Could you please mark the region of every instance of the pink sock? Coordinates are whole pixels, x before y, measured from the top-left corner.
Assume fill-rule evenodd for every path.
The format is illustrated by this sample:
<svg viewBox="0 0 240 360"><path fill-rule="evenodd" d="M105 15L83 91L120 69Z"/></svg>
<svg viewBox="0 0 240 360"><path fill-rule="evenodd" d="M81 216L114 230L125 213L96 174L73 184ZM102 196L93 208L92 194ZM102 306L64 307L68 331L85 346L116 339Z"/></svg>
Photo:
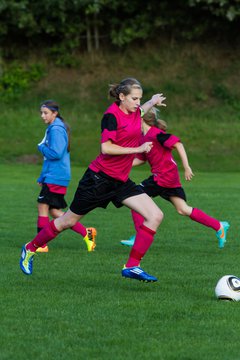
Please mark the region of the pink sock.
<svg viewBox="0 0 240 360"><path fill-rule="evenodd" d="M132 216L134 223L136 231L138 231L138 230L143 223L144 221L144 217L138 213L133 210L131 210Z"/></svg>
<svg viewBox="0 0 240 360"><path fill-rule="evenodd" d="M132 249L131 250L128 261L127 260L126 267L128 267L139 266L141 260L151 245L154 239L155 231L154 231L142 224L138 230L137 232L135 241Z"/></svg>
<svg viewBox="0 0 240 360"><path fill-rule="evenodd" d="M36 236L31 242L27 244L26 249L31 251L34 252L35 252L38 247L42 247L43 246L51 240L55 238L59 233L59 232L55 226L54 224L54 220L53 220L47 224Z"/></svg>
<svg viewBox="0 0 240 360"><path fill-rule="evenodd" d="M37 223L37 230L39 233L42 229L43 228L49 223L49 219L48 216L38 216Z"/></svg>
<svg viewBox="0 0 240 360"><path fill-rule="evenodd" d="M202 211L194 207L190 216L191 219L208 227L210 227L217 231L220 229L221 225L219 221L211 217Z"/></svg>
<svg viewBox="0 0 240 360"><path fill-rule="evenodd" d="M71 229L77 233L81 234L83 238L84 237L88 234L87 233L86 228L80 223L78 221Z"/></svg>

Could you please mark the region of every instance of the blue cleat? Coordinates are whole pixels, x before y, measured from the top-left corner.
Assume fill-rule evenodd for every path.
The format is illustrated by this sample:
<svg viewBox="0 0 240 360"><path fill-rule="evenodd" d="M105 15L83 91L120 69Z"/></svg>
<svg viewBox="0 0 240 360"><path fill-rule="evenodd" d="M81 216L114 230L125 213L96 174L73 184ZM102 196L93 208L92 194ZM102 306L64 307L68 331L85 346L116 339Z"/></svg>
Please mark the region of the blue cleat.
<svg viewBox="0 0 240 360"><path fill-rule="evenodd" d="M33 264L33 260L35 253L36 252L31 252L31 251L26 249L26 245L25 244L22 248L21 256L20 261L20 267L24 274L29 275L33 274L32 273Z"/></svg>
<svg viewBox="0 0 240 360"><path fill-rule="evenodd" d="M135 237L137 236L134 235L132 236L127 240L121 240L121 244L127 246L133 246L135 241Z"/></svg>
<svg viewBox="0 0 240 360"><path fill-rule="evenodd" d="M150 275L145 272L139 267L135 266L135 267L128 268L124 267L122 270L122 276L126 278L136 279L137 280L145 282L156 282L158 279L155 277Z"/></svg>
<svg viewBox="0 0 240 360"><path fill-rule="evenodd" d="M219 223L221 224L221 226L220 230L217 231L216 234L218 241L219 248L223 248L225 244L228 230L230 226L230 224L228 222L224 221Z"/></svg>

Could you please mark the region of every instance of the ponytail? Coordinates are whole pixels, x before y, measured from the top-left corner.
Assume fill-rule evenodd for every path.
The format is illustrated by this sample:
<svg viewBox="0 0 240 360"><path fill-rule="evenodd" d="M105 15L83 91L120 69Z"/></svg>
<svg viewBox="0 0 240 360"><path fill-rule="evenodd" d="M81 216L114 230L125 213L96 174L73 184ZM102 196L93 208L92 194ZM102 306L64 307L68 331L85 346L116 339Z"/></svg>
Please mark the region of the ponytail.
<svg viewBox="0 0 240 360"><path fill-rule="evenodd" d="M148 125L150 126L154 126L162 130L166 131L167 129L167 123L163 120L158 118L159 110L155 107L154 107L146 113L143 117L143 121Z"/></svg>
<svg viewBox="0 0 240 360"><path fill-rule="evenodd" d="M120 101L119 96L121 93L125 95L126 96L130 93L132 89L138 89L142 90L142 87L139 81L134 78L125 78L127 79L123 79L119 84L110 84L109 87L109 96L115 98L118 102Z"/></svg>
<svg viewBox="0 0 240 360"><path fill-rule="evenodd" d="M68 139L68 145L67 149L69 153L70 152L71 144L71 132L69 124L65 122L65 121L60 114L59 112L57 116L62 122L63 122L67 133Z"/></svg>

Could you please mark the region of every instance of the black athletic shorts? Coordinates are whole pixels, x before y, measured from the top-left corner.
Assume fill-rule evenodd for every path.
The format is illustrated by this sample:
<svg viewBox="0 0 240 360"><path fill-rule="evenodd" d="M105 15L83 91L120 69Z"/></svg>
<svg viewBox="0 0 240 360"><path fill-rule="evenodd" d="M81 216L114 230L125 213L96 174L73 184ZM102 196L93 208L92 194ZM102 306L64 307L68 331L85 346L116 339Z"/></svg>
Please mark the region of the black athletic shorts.
<svg viewBox="0 0 240 360"><path fill-rule="evenodd" d="M109 176L102 172L96 173L90 169L87 170L80 181L73 200L70 206L70 210L76 214L83 215L94 209L98 207L106 208L111 201L117 208L123 206L122 201L130 197L144 193L143 189L139 186L129 179L125 182L119 181Z"/></svg>
<svg viewBox="0 0 240 360"><path fill-rule="evenodd" d="M178 197L186 201L186 195L183 188L182 187L170 188L162 187L157 184L154 180L153 176L150 176L149 178L143 181L140 185L144 191L148 196L153 197L160 196L166 200L171 201L169 197Z"/></svg>
<svg viewBox="0 0 240 360"><path fill-rule="evenodd" d="M52 209L63 209L67 207L67 204L64 198L64 194L60 194L51 192L48 187L47 184L43 183L42 188L37 200L38 203L41 203L49 205L49 208Z"/></svg>

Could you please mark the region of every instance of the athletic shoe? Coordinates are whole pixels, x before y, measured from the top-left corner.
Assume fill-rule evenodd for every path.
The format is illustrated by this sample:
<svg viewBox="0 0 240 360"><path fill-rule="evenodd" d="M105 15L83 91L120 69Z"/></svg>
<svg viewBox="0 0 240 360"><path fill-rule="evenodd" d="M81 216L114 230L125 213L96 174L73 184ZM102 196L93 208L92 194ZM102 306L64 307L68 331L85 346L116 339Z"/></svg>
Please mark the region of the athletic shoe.
<svg viewBox="0 0 240 360"><path fill-rule="evenodd" d="M158 279L155 277L146 273L139 267L135 266L135 267L126 268L125 266L122 270L122 276L128 278L134 279L145 282L156 282Z"/></svg>
<svg viewBox="0 0 240 360"><path fill-rule="evenodd" d="M84 238L84 240L87 246L87 248L89 252L94 251L94 250L96 246L96 238L97 232L95 228L86 228L87 232L87 234Z"/></svg>
<svg viewBox="0 0 240 360"><path fill-rule="evenodd" d="M26 245L25 244L22 248L21 256L20 261L20 267L23 272L27 275L31 275L32 274L33 260L35 253L36 252L31 252L31 251L26 249Z"/></svg>
<svg viewBox="0 0 240 360"><path fill-rule="evenodd" d="M220 230L216 232L216 234L218 241L219 248L223 248L225 244L228 230L230 226L230 224L228 222L224 221L219 223L221 224L221 226Z"/></svg>
<svg viewBox="0 0 240 360"><path fill-rule="evenodd" d="M46 245L38 248L37 248L36 252L38 252L45 253L49 251L48 246Z"/></svg>
<svg viewBox="0 0 240 360"><path fill-rule="evenodd" d="M129 246L133 246L135 241L135 235L131 236L128 240L122 240L120 241L122 245Z"/></svg>

